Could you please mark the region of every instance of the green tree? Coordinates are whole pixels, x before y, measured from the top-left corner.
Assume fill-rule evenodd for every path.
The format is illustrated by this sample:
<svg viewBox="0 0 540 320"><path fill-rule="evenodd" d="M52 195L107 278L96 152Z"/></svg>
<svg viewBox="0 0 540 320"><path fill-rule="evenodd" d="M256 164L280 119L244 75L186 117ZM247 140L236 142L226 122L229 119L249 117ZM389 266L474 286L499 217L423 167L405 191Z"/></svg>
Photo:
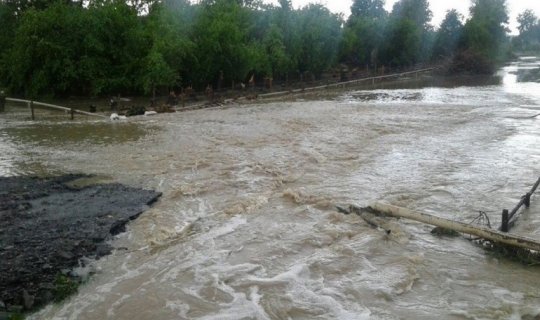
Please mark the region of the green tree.
<svg viewBox="0 0 540 320"><path fill-rule="evenodd" d="M462 35L463 28L463 24L462 22L463 16L457 12L457 10L454 9L447 11L445 18L442 22L437 32L433 52L433 58L438 59L441 57L448 57L453 55L457 47L459 41Z"/></svg>
<svg viewBox="0 0 540 320"><path fill-rule="evenodd" d="M384 63L392 65L403 66L412 65L427 60L430 56L430 46L432 39L432 30L429 24L432 17L432 13L429 7L427 0L400 0L394 4L390 19L385 32L385 42L382 51L382 58Z"/></svg>
<svg viewBox="0 0 540 320"><path fill-rule="evenodd" d="M517 22L519 23L518 29L520 33L520 34L524 34L532 30L538 23L538 18L534 13L532 10L528 9L523 12L519 14L517 18Z"/></svg>
<svg viewBox="0 0 540 320"><path fill-rule="evenodd" d="M351 8L351 15L348 19L343 31L343 37L340 49L340 59L341 61L354 66L369 65L376 66L379 47L382 41L384 28L387 21L387 13L384 9L384 1L380 0L355 0Z"/></svg>
<svg viewBox="0 0 540 320"><path fill-rule="evenodd" d="M250 50L248 43L248 34L251 23L249 13L247 9L234 0L211 0L203 2L201 11L194 27L194 40L199 63L193 77L194 83L200 87L217 82L221 74L223 74L223 80L227 83L244 80L248 73L253 67Z"/></svg>
<svg viewBox="0 0 540 320"><path fill-rule="evenodd" d="M506 3L506 0L474 0L470 12L471 17L465 24L462 37L459 44L460 54L455 59L456 71L466 70L478 73L492 73L499 62L505 58L507 53L506 47L508 43L507 32L508 15Z"/></svg>
<svg viewBox="0 0 540 320"><path fill-rule="evenodd" d="M91 82L92 94L103 94L136 93L141 92L140 81L144 69L144 58L151 47L136 8L129 5L125 2L120 0L105 0L92 2L87 10L90 17L90 25L85 28L90 31L86 36L85 53L82 58L84 74L84 78Z"/></svg>
<svg viewBox="0 0 540 320"><path fill-rule="evenodd" d="M400 0L394 4L392 11L392 18L402 20L409 20L414 23L414 25L423 30L429 30L429 23L432 18L432 12L429 6L429 2L426 0Z"/></svg>
<svg viewBox="0 0 540 320"><path fill-rule="evenodd" d="M14 92L21 92L31 96L46 93L58 94L65 93L71 90L76 90L78 75L77 59L82 52L76 49L81 48L82 32L86 27L82 9L73 8L61 3L57 3L44 10L28 9L22 16L15 32L15 38L12 46L5 56L5 63L9 63L10 67L7 73L8 83Z"/></svg>
<svg viewBox="0 0 540 320"><path fill-rule="evenodd" d="M196 64L196 59L194 54L195 46L189 38L188 31L192 30L193 18L192 5L187 1L180 1L157 3L152 6L144 24L146 38L151 45L151 47L143 63L144 65L143 74L141 79L143 88L146 94L152 92L154 96L157 88L165 88L169 89L181 85L184 77L189 77L189 68L186 67Z"/></svg>
<svg viewBox="0 0 540 320"><path fill-rule="evenodd" d="M300 10L298 24L300 25L296 32L299 32L301 48L302 48L300 56L298 60L298 70L302 73L310 71L316 78L337 61L338 48L340 40L342 19L340 15L331 13L327 8L319 4L310 4Z"/></svg>
<svg viewBox="0 0 540 320"><path fill-rule="evenodd" d="M354 0L351 9L351 17L356 17L376 19L384 18L388 14L384 8L385 2L384 0Z"/></svg>
<svg viewBox="0 0 540 320"><path fill-rule="evenodd" d="M7 3L0 2L0 87L2 84L2 79L4 79L5 70L6 66L2 66L3 57L5 52L10 48L14 40L16 24L17 22L15 9Z"/></svg>
<svg viewBox="0 0 540 320"><path fill-rule="evenodd" d="M292 65L290 57L287 54L282 30L276 25L272 25L268 31L265 35L263 40L263 44L265 48L266 56L269 59L268 64L269 71L268 69L267 75L272 76L272 78L286 77L287 74Z"/></svg>
<svg viewBox="0 0 540 320"><path fill-rule="evenodd" d="M522 51L530 52L534 54L540 52L540 21L537 17L532 10L525 10L523 13L519 14L517 20L519 24L518 29L521 33L513 39L513 44L515 49Z"/></svg>

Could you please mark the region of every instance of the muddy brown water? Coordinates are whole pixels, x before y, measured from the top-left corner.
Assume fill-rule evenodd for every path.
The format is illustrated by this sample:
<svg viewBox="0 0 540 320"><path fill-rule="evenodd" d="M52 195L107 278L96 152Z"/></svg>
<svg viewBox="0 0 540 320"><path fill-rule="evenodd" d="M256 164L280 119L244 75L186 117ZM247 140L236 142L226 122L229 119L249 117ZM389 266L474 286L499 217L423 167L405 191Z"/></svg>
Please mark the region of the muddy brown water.
<svg viewBox="0 0 540 320"><path fill-rule="evenodd" d="M136 117L120 123L82 119L73 123L66 119L32 123L0 115L0 174L7 175L64 172L79 172L104 176L125 184L157 190L165 193L159 203L129 225L128 232L119 236L113 245L124 248L78 272L96 272L74 297L60 305L51 305L30 318L42 319L434 319L532 319L540 313L540 269L489 255L482 249L461 238L439 238L430 234L430 226L398 220L391 236L370 227L358 217L338 214L333 205L348 203L364 205L377 200L466 222L475 218L480 210L487 212L493 225L498 225L501 209L512 207L540 175L540 118L530 118L540 112L540 83L517 81L520 70L539 67L538 60L522 60L502 69L496 82L474 86L453 85L347 91L331 97L232 106L149 117ZM513 232L540 239L540 204L534 196L530 207Z"/></svg>

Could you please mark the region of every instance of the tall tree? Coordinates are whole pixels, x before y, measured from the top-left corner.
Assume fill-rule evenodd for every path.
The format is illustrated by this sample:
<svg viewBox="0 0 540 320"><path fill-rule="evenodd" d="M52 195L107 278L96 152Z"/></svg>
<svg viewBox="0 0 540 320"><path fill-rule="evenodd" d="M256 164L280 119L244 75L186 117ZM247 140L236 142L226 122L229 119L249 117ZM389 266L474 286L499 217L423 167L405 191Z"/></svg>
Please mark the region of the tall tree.
<svg viewBox="0 0 540 320"><path fill-rule="evenodd" d="M528 9L523 12L519 14L517 18L517 22L519 23L518 29L520 33L521 34L522 34L526 33L534 28L538 23L538 18L534 13L532 10Z"/></svg>
<svg viewBox="0 0 540 320"><path fill-rule="evenodd" d="M532 10L529 9L518 15L517 20L519 24L518 29L520 33L517 37L513 39L514 48L521 51L525 51L529 52L534 53L540 52L540 21L537 17Z"/></svg>
<svg viewBox="0 0 540 320"><path fill-rule="evenodd" d="M387 13L384 8L385 2L384 0L354 0L351 9L351 17L357 17L377 19L383 18Z"/></svg>
<svg viewBox="0 0 540 320"><path fill-rule="evenodd" d="M168 89L182 85L182 82L186 82L184 78L189 75L190 70L186 67L196 65L195 50L195 45L189 38L189 32L192 29L193 19L192 5L187 1L181 0L179 1L167 1L163 3L156 3L151 6L149 13L145 20L145 35L151 45L147 55L144 59L144 72L141 79L143 88L146 93L152 92L154 95L156 88L166 88Z"/></svg>
<svg viewBox="0 0 540 320"><path fill-rule="evenodd" d="M429 23L432 17L432 13L427 0L400 0L394 4L390 19L385 32L385 44L383 48L382 56L384 63L394 65L412 65L425 60L430 57L428 48L432 38L432 29Z"/></svg>
<svg viewBox="0 0 540 320"><path fill-rule="evenodd" d="M233 81L243 81L253 67L248 42L248 35L251 22L248 10L235 0L209 0L202 3L202 9L194 27L194 40L197 46L196 51L199 63L198 69L194 74L194 81L196 85L203 86L217 82L223 73L223 80L229 83Z"/></svg>
<svg viewBox="0 0 540 320"><path fill-rule="evenodd" d="M5 56L6 62L10 64L8 79L10 87L31 96L44 93L51 93L56 94L76 90L72 85L77 84L78 75L77 58L82 52L80 51L82 36L81 32L85 26L85 18L81 9L75 10L61 3L57 3L44 10L29 9L25 11L15 32L15 37L12 46Z"/></svg>
<svg viewBox="0 0 540 320"><path fill-rule="evenodd" d="M401 20L406 19L412 21L416 26L425 30L429 29L429 23L432 18L432 12L429 6L429 2L426 0L400 0L394 4L392 11L392 15L394 19L399 19Z"/></svg>
<svg viewBox="0 0 540 320"><path fill-rule="evenodd" d="M470 14L471 18L467 21L464 27L462 39L460 41L460 49L463 54L457 58L463 60L464 65L468 65L472 71L484 73L489 73L493 72L498 62L504 59L507 53L505 46L508 44L507 33L508 13L506 0L474 0L470 9Z"/></svg>
<svg viewBox="0 0 540 320"><path fill-rule="evenodd" d="M434 46L433 51L433 58L438 59L441 57L448 57L453 55L457 47L459 41L462 35L463 28L463 24L462 22L463 16L454 9L447 11L445 18L442 22L437 32Z"/></svg>
<svg viewBox="0 0 540 320"><path fill-rule="evenodd" d="M340 49L340 60L348 64L356 66L371 65L376 67L379 47L382 40L384 27L387 21L387 13L384 8L384 0L355 0L351 8L351 14L348 19L343 31L343 38Z"/></svg>
<svg viewBox="0 0 540 320"><path fill-rule="evenodd" d="M313 73L316 77L320 76L323 72L337 61L338 47L340 40L342 20L340 15L332 13L325 7L319 4L310 4L299 11L299 28L300 42L302 50L298 63L298 70L302 73L307 71Z"/></svg>

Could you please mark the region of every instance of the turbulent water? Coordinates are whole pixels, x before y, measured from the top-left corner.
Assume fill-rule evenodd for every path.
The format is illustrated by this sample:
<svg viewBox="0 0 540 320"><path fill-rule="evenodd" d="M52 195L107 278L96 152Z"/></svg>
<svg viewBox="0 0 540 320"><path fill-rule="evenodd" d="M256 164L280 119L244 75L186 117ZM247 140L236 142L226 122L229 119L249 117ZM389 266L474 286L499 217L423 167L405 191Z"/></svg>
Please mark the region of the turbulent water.
<svg viewBox="0 0 540 320"><path fill-rule="evenodd" d="M7 175L78 172L96 174L121 183L163 191L164 195L155 206L129 225L128 232L114 240L115 253L79 271L96 273L64 304L50 306L30 318L40 319L434 319L535 319L540 313L540 267L531 267L492 255L463 238L440 238L430 234L431 226L405 221L391 221L394 231L391 235L370 227L359 216L338 214L333 205L354 203L360 205L381 201L468 223L484 210L495 228L499 225L501 209L513 207L537 179L540 171L540 118L531 117L540 113L540 84L522 75L540 67L537 60L523 60L501 69L499 83L474 86L449 86L345 91L332 98L252 104L129 119L121 124L106 121L46 119L32 123L12 106L9 113L0 116L0 174ZM524 213L513 232L540 239L540 203L533 196L531 208Z"/></svg>

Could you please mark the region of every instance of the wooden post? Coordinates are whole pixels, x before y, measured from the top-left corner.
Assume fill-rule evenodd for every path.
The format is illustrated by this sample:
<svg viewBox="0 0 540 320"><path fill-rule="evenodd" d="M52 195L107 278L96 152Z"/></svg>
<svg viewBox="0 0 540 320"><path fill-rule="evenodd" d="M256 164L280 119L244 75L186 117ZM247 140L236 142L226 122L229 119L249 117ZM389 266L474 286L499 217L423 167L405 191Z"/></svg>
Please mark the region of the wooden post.
<svg viewBox="0 0 540 320"><path fill-rule="evenodd" d="M508 232L509 230L509 213L507 209L504 209L502 212L502 217L500 231L504 232Z"/></svg>
<svg viewBox="0 0 540 320"><path fill-rule="evenodd" d="M0 113L5 111L6 97L5 93L3 92L5 91L0 91Z"/></svg>
<svg viewBox="0 0 540 320"><path fill-rule="evenodd" d="M31 120L35 120L34 109L34 105L33 101L31 101L28 103L31 113Z"/></svg>
<svg viewBox="0 0 540 320"><path fill-rule="evenodd" d="M74 116L75 112L73 106L70 110L71 120L74 120Z"/></svg>
<svg viewBox="0 0 540 320"><path fill-rule="evenodd" d="M530 201L531 193L527 193L524 197L524 204L528 209L530 206Z"/></svg>

